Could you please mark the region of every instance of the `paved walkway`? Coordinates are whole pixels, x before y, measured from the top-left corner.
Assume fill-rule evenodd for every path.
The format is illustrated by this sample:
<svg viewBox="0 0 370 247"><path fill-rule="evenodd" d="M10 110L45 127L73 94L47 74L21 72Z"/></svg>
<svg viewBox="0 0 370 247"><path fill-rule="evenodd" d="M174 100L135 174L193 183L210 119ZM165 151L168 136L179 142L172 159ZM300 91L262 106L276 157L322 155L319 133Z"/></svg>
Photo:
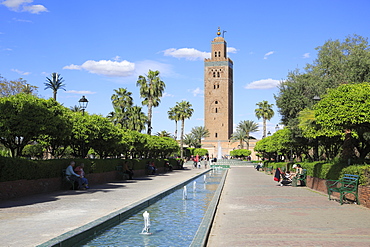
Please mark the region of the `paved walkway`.
<svg viewBox="0 0 370 247"><path fill-rule="evenodd" d="M273 181L273 176L258 172L251 167L232 167L229 171L221 197L220 202L208 242L208 247L229 246L323 246L364 246L370 247L370 210L360 206L352 204L341 205L335 201L329 201L327 196L304 187L277 186L277 182Z"/></svg>
<svg viewBox="0 0 370 247"><path fill-rule="evenodd" d="M279 187L272 177L256 171L251 167L231 167L228 174L209 240L208 246L212 247L225 246L355 246L370 246L370 210L356 205L341 205L334 201L328 201L327 196L317 192L312 191L307 188ZM77 228L124 207L167 189L199 174L205 169L189 169L151 177L139 179L129 182L119 182L96 186L86 191L63 191L47 194L38 195L0 203L0 246L36 246L64 233Z"/></svg>
<svg viewBox="0 0 370 247"><path fill-rule="evenodd" d="M138 179L132 181L109 183L104 185L94 186L90 189L85 191L60 191L48 194L42 194L6 201L0 202L0 246L35 246L41 244L62 234L100 218L148 197L166 190L201 173L205 169L193 169L188 164L188 170L178 170L165 174Z"/></svg>

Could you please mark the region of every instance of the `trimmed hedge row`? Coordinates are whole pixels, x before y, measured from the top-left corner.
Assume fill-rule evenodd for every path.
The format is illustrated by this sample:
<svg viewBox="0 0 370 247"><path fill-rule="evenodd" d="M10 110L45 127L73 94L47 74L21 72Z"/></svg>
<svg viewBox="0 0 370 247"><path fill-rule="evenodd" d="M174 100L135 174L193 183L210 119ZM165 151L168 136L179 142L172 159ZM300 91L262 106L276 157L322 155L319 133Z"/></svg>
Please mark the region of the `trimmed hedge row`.
<svg viewBox="0 0 370 247"><path fill-rule="evenodd" d="M145 169L146 165L149 161L153 161L157 167L163 167L166 160L174 167L177 167L178 163L176 159L132 159L128 160L118 159L69 159L47 160L30 160L18 158L0 157L0 182L19 180L23 179L30 180L45 178L52 178L61 177L61 171L66 168L72 160L76 162L76 166L82 163L86 164L84 169L87 174L92 173L100 173L114 171L118 165L122 165L127 162L128 167L137 170Z"/></svg>
<svg viewBox="0 0 370 247"><path fill-rule="evenodd" d="M300 164L303 168L307 170L307 175L314 177L325 179L337 180L345 174L351 174L360 176L359 185L370 185L370 164L365 164L353 165L349 166L345 163L342 163L337 161L333 161L329 163L325 162L295 162ZM273 167L275 170L277 167L281 168L286 167L284 168L288 170L292 170L293 162L285 163L287 162L265 162L264 165L266 167Z"/></svg>

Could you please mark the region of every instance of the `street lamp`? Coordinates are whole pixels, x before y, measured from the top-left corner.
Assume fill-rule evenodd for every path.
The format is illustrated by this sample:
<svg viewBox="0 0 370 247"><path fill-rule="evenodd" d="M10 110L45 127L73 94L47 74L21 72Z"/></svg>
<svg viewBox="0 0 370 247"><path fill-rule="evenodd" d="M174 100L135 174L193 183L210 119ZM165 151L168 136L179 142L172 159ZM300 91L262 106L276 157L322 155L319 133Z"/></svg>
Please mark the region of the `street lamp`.
<svg viewBox="0 0 370 247"><path fill-rule="evenodd" d="M87 107L89 101L84 97L86 96L82 96L82 97L79 101L80 108L82 109L83 115L84 115L85 110Z"/></svg>
<svg viewBox="0 0 370 247"><path fill-rule="evenodd" d="M85 109L86 109L88 104L88 100L84 97L86 96L82 96L82 97L79 101L80 108L82 109L83 115L84 117ZM83 140L82 147L82 158L86 158L84 157L86 156L84 152L85 152L85 140Z"/></svg>

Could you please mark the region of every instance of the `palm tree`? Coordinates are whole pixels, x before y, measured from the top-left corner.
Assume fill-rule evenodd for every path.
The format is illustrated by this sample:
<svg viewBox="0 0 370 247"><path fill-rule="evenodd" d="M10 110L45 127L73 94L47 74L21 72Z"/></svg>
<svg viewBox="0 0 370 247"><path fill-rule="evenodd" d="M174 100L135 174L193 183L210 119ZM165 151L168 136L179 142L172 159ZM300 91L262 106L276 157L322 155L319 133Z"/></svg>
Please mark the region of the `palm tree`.
<svg viewBox="0 0 370 247"><path fill-rule="evenodd" d="M273 104L268 104L268 101L263 101L256 104L258 107L255 111L256 116L259 120L261 117L263 120L263 138L266 137L266 120L270 120L274 115L274 112L272 108Z"/></svg>
<svg viewBox="0 0 370 247"><path fill-rule="evenodd" d="M181 120L181 124L180 147L180 157L183 158L183 147L184 131L184 127L185 119L189 119L192 115L194 111L194 109L190 108L193 106L187 101L181 101L180 103L176 102L177 105L174 107L178 107L179 119Z"/></svg>
<svg viewBox="0 0 370 247"><path fill-rule="evenodd" d="M148 106L148 123L147 134L150 135L151 133L152 125L151 127L152 113L152 108L158 106L160 102L160 98L162 97L163 92L165 88L165 83L161 80L160 79L159 75L160 71L153 71L149 70L148 75L146 75L146 77L140 75L137 82L137 86L140 86L140 97L144 99L141 104Z"/></svg>
<svg viewBox="0 0 370 247"><path fill-rule="evenodd" d="M24 84L22 87L21 91L24 93L28 94L32 94L37 91L37 89L38 87L28 84Z"/></svg>
<svg viewBox="0 0 370 247"><path fill-rule="evenodd" d="M127 117L125 118L122 126L127 129L134 130L140 132L145 129L145 126L148 120L147 121L147 116L143 113L142 108L143 107L138 106L135 106L128 108L126 114Z"/></svg>
<svg viewBox="0 0 370 247"><path fill-rule="evenodd" d="M239 145L240 149L243 149L244 147L243 143L244 143L246 136L245 132L241 129L237 128L235 132L232 134L231 139L232 140L234 141L232 142L239 141L240 144Z"/></svg>
<svg viewBox="0 0 370 247"><path fill-rule="evenodd" d="M118 90L116 89L114 89L115 94L112 95L111 98L112 103L114 108L120 108L124 112L125 110L133 105L133 98L131 97L132 93L127 90L127 88L118 88Z"/></svg>
<svg viewBox="0 0 370 247"><path fill-rule="evenodd" d="M83 109L79 106L75 105L76 106L70 107L70 110L73 112L79 112Z"/></svg>
<svg viewBox="0 0 370 247"><path fill-rule="evenodd" d="M250 136L250 132L251 133L258 131L258 125L256 122L249 120L243 120L242 122L241 120L237 127L237 129L240 129L245 135L245 140L247 147L245 148L249 150L249 140L251 139L255 139L254 137Z"/></svg>
<svg viewBox="0 0 370 247"><path fill-rule="evenodd" d="M170 109L168 112L168 117L170 120L174 120L175 122L175 131L174 138L176 141L177 137L177 123L180 119L179 118L179 112L177 107L176 106L171 108Z"/></svg>
<svg viewBox="0 0 370 247"><path fill-rule="evenodd" d="M197 146L200 147L201 145L201 139L205 137L209 137L210 135L209 131L203 126L197 126L192 128L191 132L194 136L195 137L197 142Z"/></svg>
<svg viewBox="0 0 370 247"><path fill-rule="evenodd" d="M171 137L171 133L168 132L164 130L161 131L156 133L156 136L163 137Z"/></svg>
<svg viewBox="0 0 370 247"><path fill-rule="evenodd" d="M188 133L190 134L186 134L184 137L184 141L183 139L184 144L189 146L190 147L196 147L197 145L197 140L195 136L191 133Z"/></svg>
<svg viewBox="0 0 370 247"><path fill-rule="evenodd" d="M53 97L55 101L56 99L57 91L61 89L65 90L65 84L63 84L64 80L63 81L63 77L60 76L60 74L54 72L54 73L51 74L51 78L46 77L46 82L44 83L46 87L45 86L45 90L48 89L52 89L53 91Z"/></svg>

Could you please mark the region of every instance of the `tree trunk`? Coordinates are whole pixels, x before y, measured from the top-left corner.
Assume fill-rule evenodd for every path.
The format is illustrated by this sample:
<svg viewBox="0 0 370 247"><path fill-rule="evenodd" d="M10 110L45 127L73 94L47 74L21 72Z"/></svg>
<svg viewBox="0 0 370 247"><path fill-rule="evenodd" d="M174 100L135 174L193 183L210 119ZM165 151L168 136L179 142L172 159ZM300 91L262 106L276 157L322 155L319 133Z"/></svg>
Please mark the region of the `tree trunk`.
<svg viewBox="0 0 370 247"><path fill-rule="evenodd" d="M266 118L263 118L263 138L267 137L266 136Z"/></svg>
<svg viewBox="0 0 370 247"><path fill-rule="evenodd" d="M348 160L348 161L355 156L354 145L351 130L347 129L345 132L345 138L343 144L342 151L342 155L341 155L344 160Z"/></svg>
<svg viewBox="0 0 370 247"><path fill-rule="evenodd" d="M150 135L151 135L151 131L152 129L151 125L152 115L152 104L151 100L149 100L148 105L148 127L147 134Z"/></svg>
<svg viewBox="0 0 370 247"><path fill-rule="evenodd" d="M181 125L181 134L180 139L181 137L180 142L180 156L182 160L183 158L183 142L184 126L184 120L183 118Z"/></svg>
<svg viewBox="0 0 370 247"><path fill-rule="evenodd" d="M175 132L174 139L177 140L177 131L178 133L177 126L177 121L175 121Z"/></svg>

